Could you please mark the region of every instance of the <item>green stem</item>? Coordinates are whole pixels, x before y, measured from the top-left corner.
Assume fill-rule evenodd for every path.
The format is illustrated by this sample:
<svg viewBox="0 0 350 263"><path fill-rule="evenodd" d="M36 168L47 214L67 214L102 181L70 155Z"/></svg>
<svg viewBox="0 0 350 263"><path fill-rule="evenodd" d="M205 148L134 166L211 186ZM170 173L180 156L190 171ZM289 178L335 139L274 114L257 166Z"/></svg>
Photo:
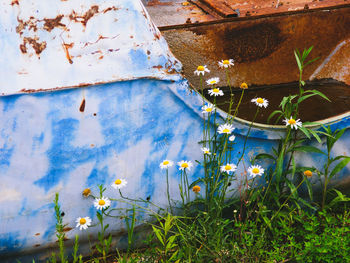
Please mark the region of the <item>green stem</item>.
<svg viewBox="0 0 350 263"><path fill-rule="evenodd" d="M169 186L168 171L168 167L166 170L166 175L167 191L167 195L169 206L170 212L173 214L171 203L170 195L169 190Z"/></svg>
<svg viewBox="0 0 350 263"><path fill-rule="evenodd" d="M238 110L242 100L244 93L244 89L242 89L242 92L238 103L235 110L233 117L234 120L237 115L238 111Z"/></svg>
<svg viewBox="0 0 350 263"><path fill-rule="evenodd" d="M237 163L237 168L240 162L243 158L245 153L247 140L249 136L252 126L259 112L260 107L257 107L257 110L252 121L249 126L247 134L246 134L244 143L241 157L240 157L238 162Z"/></svg>
<svg viewBox="0 0 350 263"><path fill-rule="evenodd" d="M305 176L303 179L295 189L293 189L288 197L280 207L276 213L272 216L271 221L272 223L272 221L277 215L284 206L288 201L289 199L294 193L302 184L305 180Z"/></svg>

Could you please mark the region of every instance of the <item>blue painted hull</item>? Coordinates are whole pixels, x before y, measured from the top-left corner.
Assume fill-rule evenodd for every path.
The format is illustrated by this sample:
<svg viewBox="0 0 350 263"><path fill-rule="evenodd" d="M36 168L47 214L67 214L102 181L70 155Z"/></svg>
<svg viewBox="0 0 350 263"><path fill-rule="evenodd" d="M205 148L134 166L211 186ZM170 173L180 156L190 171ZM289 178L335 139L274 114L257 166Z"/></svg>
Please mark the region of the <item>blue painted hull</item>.
<svg viewBox="0 0 350 263"><path fill-rule="evenodd" d="M118 199L119 193L109 185L117 178L125 178L129 183L122 191L124 195L133 198L150 198L152 202L163 207L167 206L165 173L159 169L159 163L164 159L179 160L201 160L202 154L198 142L202 135L203 121L200 110L202 103L201 96L188 90L186 82L171 82L145 79L101 85L61 91L9 96L0 98L1 145L0 158L1 179L0 218L1 225L0 236L0 256L13 255L12 260L20 254L46 249L43 258L51 252L48 248L55 246L55 221L52 201L56 192L60 192L60 201L62 209L65 213L64 220L72 230L67 232L67 237L72 240L75 234L80 234L81 242L87 241L87 232L94 235L99 231L97 226L82 232L75 228L75 218L82 216L90 216L96 224L95 210L91 200L82 196L83 189L89 187L97 194L97 185L103 184L107 187L106 196ZM248 140L245 158L245 166L258 152L269 152L283 132L283 128L254 127ZM233 162L237 162L243 147L244 137L249 125L238 120L234 123L237 146L233 156ZM298 155L299 164L321 168L324 157L316 154ZM173 166L170 170L170 191L173 199L179 199L178 190L179 171ZM348 130L335 146L335 154L349 154L350 131ZM123 220L114 220L110 230L116 232L125 229ZM333 127L349 127L350 117L343 117L340 121L332 123ZM191 181L202 175L201 167L196 165L190 173ZM336 180L348 180L349 166ZM242 162L237 173L238 180L245 169ZM118 208L131 206L116 202ZM82 110L82 102L85 98L85 106Z"/></svg>

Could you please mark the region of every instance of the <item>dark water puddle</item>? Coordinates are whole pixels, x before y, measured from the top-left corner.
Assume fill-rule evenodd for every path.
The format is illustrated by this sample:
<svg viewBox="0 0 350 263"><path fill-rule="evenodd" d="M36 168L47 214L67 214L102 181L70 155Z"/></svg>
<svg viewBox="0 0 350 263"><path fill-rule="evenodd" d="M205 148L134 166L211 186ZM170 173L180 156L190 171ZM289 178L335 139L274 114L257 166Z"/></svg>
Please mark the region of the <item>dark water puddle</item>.
<svg viewBox="0 0 350 263"><path fill-rule="evenodd" d="M328 118L337 116L350 110L350 86L343 83L332 80L317 80L319 81L306 82L305 90L314 89L319 91L326 95L331 101L331 103L319 96L314 96L303 101L300 105L300 113L299 117L302 122L311 121L317 121ZM267 124L267 119L273 111L279 109L279 104L284 96L299 94L299 88L297 82L274 85L264 86L251 86L245 90L243 98L237 116L245 120L251 121L255 114L257 107L254 103L250 102L253 98L260 97L267 99L269 102L268 108L261 108L255 122ZM224 96L220 96L216 97L217 104L218 108L228 112L230 93L229 87L223 87ZM238 88L232 88L234 96L234 106L231 108L235 109L241 94L242 90ZM214 97L209 96L207 92L205 92L205 97L213 103ZM270 123L271 124L275 123L273 119ZM281 120L278 124L283 124Z"/></svg>

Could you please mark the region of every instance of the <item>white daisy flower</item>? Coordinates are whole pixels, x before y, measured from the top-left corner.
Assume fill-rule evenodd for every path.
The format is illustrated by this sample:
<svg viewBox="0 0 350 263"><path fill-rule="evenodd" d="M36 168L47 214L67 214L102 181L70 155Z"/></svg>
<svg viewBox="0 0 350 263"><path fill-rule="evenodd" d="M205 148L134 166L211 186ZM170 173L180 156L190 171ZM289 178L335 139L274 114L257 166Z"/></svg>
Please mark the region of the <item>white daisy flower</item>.
<svg viewBox="0 0 350 263"><path fill-rule="evenodd" d="M214 111L215 110L215 106L212 104L208 103L208 104L203 106L202 109L202 113L210 113Z"/></svg>
<svg viewBox="0 0 350 263"><path fill-rule="evenodd" d="M103 197L101 198L96 198L94 202L94 206L97 207L95 208L101 210L106 208L110 206L111 202L107 197Z"/></svg>
<svg viewBox="0 0 350 263"><path fill-rule="evenodd" d="M218 88L215 88L208 90L209 95L212 96L222 96L224 95L223 91Z"/></svg>
<svg viewBox="0 0 350 263"><path fill-rule="evenodd" d="M218 84L219 80L219 78L217 77L213 77L215 78L211 78L206 81L207 85L214 85Z"/></svg>
<svg viewBox="0 0 350 263"><path fill-rule="evenodd" d="M210 155L211 153L209 149L205 147L201 148L201 150L202 150L204 154L206 154Z"/></svg>
<svg viewBox="0 0 350 263"><path fill-rule="evenodd" d="M223 60L218 62L219 66L222 68L231 68L229 67L234 66L234 60L232 59L228 59L230 60Z"/></svg>
<svg viewBox="0 0 350 263"><path fill-rule="evenodd" d="M235 172L237 168L238 167L234 164L227 164L222 166L221 165L220 170L221 172L225 172L229 174L231 172Z"/></svg>
<svg viewBox="0 0 350 263"><path fill-rule="evenodd" d="M79 217L76 219L77 225L76 224L77 229L79 227L80 230L84 229L85 230L90 226L92 221L91 220L89 217Z"/></svg>
<svg viewBox="0 0 350 263"><path fill-rule="evenodd" d="M229 124L225 123L227 124L223 124L218 127L218 133L223 134L231 134L232 132L235 128L234 129L233 125Z"/></svg>
<svg viewBox="0 0 350 263"><path fill-rule="evenodd" d="M193 165L191 161L185 161L183 160L177 163L179 167L179 170L184 170L186 169L190 171L190 170Z"/></svg>
<svg viewBox="0 0 350 263"><path fill-rule="evenodd" d="M127 185L127 181L124 179L116 179L112 184L111 186L116 189L120 189Z"/></svg>
<svg viewBox="0 0 350 263"><path fill-rule="evenodd" d="M229 141L233 142L235 139L236 138L235 135L232 135L229 137Z"/></svg>
<svg viewBox="0 0 350 263"><path fill-rule="evenodd" d="M301 123L300 119L295 120L295 119L292 118L292 115L289 120L287 117L285 120L282 121L285 122L286 126L289 126L290 125L293 130L293 127L296 131L299 127L302 127L302 121Z"/></svg>
<svg viewBox="0 0 350 263"><path fill-rule="evenodd" d="M163 160L162 164L161 162L160 164L160 168L162 169L166 169L173 166L174 162L170 160Z"/></svg>
<svg viewBox="0 0 350 263"><path fill-rule="evenodd" d="M257 175L261 176L264 172L264 170L261 166L257 165L253 165L249 167L248 170L249 175L253 177L254 179Z"/></svg>
<svg viewBox="0 0 350 263"><path fill-rule="evenodd" d="M256 104L256 105L260 107L265 107L265 109L268 105L268 100L260 97L256 98L255 98L250 101Z"/></svg>
<svg viewBox="0 0 350 263"><path fill-rule="evenodd" d="M196 68L198 69L194 71L194 74L199 76L200 75L204 75L206 71L207 72L208 72L209 74L210 70L209 71L206 65L203 66L201 65Z"/></svg>

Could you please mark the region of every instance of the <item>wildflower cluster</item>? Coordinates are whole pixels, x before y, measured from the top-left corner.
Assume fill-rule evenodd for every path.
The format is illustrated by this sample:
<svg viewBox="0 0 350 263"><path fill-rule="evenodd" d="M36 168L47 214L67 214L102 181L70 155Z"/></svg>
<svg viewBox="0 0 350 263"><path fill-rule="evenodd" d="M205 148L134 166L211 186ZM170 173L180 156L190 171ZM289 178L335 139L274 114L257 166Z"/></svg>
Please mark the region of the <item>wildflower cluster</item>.
<svg viewBox="0 0 350 263"><path fill-rule="evenodd" d="M102 196L100 197L95 197L93 202L94 206L97 210L103 211L107 209L111 206L111 201L108 197ZM86 216L87 217L78 217L76 220L76 228L78 228L81 230L85 230L89 227L91 226L92 221L90 217ZM126 179L122 178L120 179L116 179L111 185L113 189L119 190L127 185L127 183ZM91 188L87 188L83 190L82 194L85 198L91 195Z"/></svg>

